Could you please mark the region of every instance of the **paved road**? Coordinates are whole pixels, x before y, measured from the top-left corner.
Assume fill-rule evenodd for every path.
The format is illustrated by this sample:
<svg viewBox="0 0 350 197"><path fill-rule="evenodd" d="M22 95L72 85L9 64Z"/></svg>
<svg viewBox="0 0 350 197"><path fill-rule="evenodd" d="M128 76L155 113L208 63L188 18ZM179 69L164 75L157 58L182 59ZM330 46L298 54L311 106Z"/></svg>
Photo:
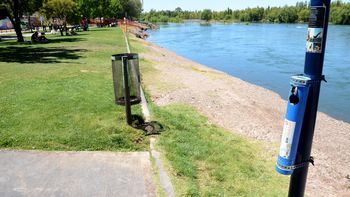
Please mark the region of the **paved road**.
<svg viewBox="0 0 350 197"><path fill-rule="evenodd" d="M155 196L155 187L153 182L149 152L125 153L101 152L48 152L26 151L14 151L0 150L0 196L12 197L23 196L31 196L36 197L45 196L70 196L74 197L87 196L95 197L102 196L134 197L143 196Z"/></svg>

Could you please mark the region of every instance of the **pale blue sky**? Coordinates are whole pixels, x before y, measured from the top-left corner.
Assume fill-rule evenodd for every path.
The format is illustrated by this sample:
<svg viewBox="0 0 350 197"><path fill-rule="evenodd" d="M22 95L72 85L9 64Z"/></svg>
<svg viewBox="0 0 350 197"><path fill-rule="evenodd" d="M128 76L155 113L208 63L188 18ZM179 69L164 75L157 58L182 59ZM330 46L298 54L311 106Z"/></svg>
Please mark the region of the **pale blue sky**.
<svg viewBox="0 0 350 197"><path fill-rule="evenodd" d="M229 7L232 9L243 9L249 7L255 7L259 6L261 7L274 6L295 5L298 0L144 0L144 10L149 11L150 9L163 10L173 10L177 7L181 7L184 10L200 10L208 8L214 10L223 10ZM342 0L345 2L349 2L350 0Z"/></svg>

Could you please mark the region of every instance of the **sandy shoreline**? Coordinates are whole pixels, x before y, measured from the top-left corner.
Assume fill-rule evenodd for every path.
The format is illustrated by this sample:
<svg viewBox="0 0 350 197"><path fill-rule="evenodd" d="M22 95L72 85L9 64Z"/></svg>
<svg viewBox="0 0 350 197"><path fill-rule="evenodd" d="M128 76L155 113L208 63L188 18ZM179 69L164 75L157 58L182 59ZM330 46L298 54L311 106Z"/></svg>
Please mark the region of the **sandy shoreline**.
<svg viewBox="0 0 350 197"><path fill-rule="evenodd" d="M281 98L278 94L264 88L249 83L222 72L209 68L177 55L173 52L153 44L140 40L136 40L147 48L147 52L141 53L140 57L153 63L152 71L143 73L143 81L146 88L151 94L152 100L159 105L166 105L172 103L184 103L189 104L195 107L202 113L208 117L211 122L231 131L256 140L262 140L271 144L270 150L272 157L277 157L278 151L278 146L282 130L286 106L286 101ZM312 154L315 158L315 166L310 167L307 185L307 194L311 196L350 196L350 124L343 121L337 120L321 112L318 112L317 122L315 132Z"/></svg>

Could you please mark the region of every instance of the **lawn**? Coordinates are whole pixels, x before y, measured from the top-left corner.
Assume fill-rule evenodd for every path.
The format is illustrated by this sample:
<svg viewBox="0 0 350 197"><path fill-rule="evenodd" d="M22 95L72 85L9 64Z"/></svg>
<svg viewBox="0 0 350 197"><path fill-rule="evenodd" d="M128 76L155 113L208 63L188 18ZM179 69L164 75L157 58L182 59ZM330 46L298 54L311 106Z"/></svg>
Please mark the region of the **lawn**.
<svg viewBox="0 0 350 197"><path fill-rule="evenodd" d="M88 32L79 32L79 35L73 37L49 36L50 43L34 45L28 44L18 44L14 41L0 41L0 148L17 149L65 150L94 150L125 151L148 150L149 139L142 132L127 126L125 122L124 109L115 105L111 75L111 54L126 52L124 39L120 30L116 28L108 29L95 29ZM161 151L166 167L174 185L177 196L286 196L288 181L286 177L280 176L274 171L275 158L265 150L266 144L255 142L210 124L207 119L201 115L194 109L185 105L174 105L163 107L156 106L150 103L150 107L153 119L159 122L164 126L164 130L158 138L157 148ZM144 81L151 80L157 74L152 66L154 63L141 58L141 65ZM131 43L133 52L148 52L134 39ZM139 113L140 109L136 107L134 111Z"/></svg>
<svg viewBox="0 0 350 197"><path fill-rule="evenodd" d="M125 151L144 150L148 149L148 139L139 131L131 128L125 124L124 108L114 105L114 96L111 76L111 54L126 52L125 43L120 28L111 28L107 29L93 29L87 32L79 32L78 36L64 37L57 35L49 35L50 43L46 44L33 44L27 43L19 44L14 41L0 41L0 148L19 149L67 150L100 150ZM139 108L133 110L138 112Z"/></svg>

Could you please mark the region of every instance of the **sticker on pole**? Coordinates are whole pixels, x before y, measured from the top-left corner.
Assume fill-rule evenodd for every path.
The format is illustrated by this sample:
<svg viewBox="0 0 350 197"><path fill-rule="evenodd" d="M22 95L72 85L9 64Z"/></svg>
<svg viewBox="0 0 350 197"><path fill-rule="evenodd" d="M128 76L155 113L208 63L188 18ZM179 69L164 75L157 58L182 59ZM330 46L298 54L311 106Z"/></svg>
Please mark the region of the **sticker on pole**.
<svg viewBox="0 0 350 197"><path fill-rule="evenodd" d="M323 35L323 28L308 28L307 39L306 47L306 51L310 53L322 53L322 49Z"/></svg>
<svg viewBox="0 0 350 197"><path fill-rule="evenodd" d="M311 53L322 53L323 49L322 42L323 44L323 40L324 26L325 20L326 8L322 6L315 6L310 8L310 14L308 28L307 37L306 48L306 52Z"/></svg>
<svg viewBox="0 0 350 197"><path fill-rule="evenodd" d="M292 143L295 129L296 123L297 122L290 121L286 119L285 119L283 131L281 142L280 151L279 155L284 158L287 159L289 159Z"/></svg>

